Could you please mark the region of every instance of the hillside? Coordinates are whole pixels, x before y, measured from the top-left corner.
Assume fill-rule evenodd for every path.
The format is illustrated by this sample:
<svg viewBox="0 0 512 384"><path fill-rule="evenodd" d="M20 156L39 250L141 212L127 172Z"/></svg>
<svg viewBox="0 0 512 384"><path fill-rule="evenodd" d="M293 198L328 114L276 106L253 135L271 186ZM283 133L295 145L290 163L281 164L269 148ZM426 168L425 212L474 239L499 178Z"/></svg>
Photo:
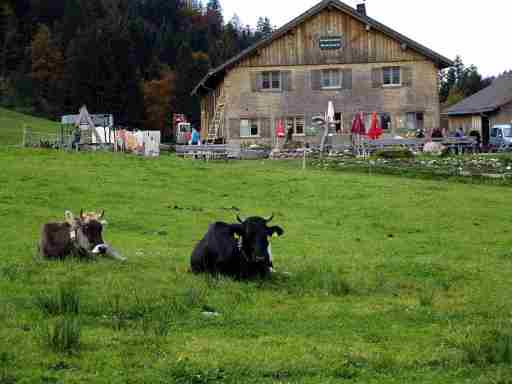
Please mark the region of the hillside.
<svg viewBox="0 0 512 384"><path fill-rule="evenodd" d="M18 145L22 143L23 127L26 126L36 133L49 133L53 134L57 132L58 127L58 123L51 121L22 114L2 108L0 108L0 146L9 145Z"/></svg>
<svg viewBox="0 0 512 384"><path fill-rule="evenodd" d="M512 376L512 311L510 273L512 262L508 188L323 171L300 171L300 164L267 161L215 163L185 161L169 156L149 160L133 156L0 148L0 164L9 164L0 175L0 214L2 218L0 272L0 383L315 383L509 383ZM235 206L245 215L275 215L274 224L284 228L285 236L272 240L274 264L279 274L269 281L242 283L226 279L209 279L188 273L190 252L212 222L235 220ZM78 213L81 207L90 210L105 209L109 224L103 236L129 259L123 264L101 259L96 262L53 262L34 259L40 226L46 221L62 219L66 208ZM56 333L65 324L64 337Z"/></svg>

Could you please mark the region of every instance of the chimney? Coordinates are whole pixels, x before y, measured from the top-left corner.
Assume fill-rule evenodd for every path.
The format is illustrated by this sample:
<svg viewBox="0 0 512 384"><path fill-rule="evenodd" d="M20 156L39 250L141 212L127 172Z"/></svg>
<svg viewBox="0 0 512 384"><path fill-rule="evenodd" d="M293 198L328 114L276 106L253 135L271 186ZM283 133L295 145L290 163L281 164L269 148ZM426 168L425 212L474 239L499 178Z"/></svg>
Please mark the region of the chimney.
<svg viewBox="0 0 512 384"><path fill-rule="evenodd" d="M365 3L361 3L357 5L357 12L364 16L367 16L366 9L366 5Z"/></svg>

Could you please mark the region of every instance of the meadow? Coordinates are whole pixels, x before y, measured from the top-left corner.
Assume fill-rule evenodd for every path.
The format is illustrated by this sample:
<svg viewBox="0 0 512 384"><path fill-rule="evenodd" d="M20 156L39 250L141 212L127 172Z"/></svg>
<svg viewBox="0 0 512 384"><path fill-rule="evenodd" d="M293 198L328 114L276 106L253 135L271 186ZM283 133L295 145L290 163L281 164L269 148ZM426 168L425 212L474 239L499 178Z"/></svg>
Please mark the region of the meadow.
<svg viewBox="0 0 512 384"><path fill-rule="evenodd" d="M205 163L182 160L172 156L150 159L111 154L67 153L47 150L0 148L0 245L0 383L460 383L512 383L512 289L511 285L512 249L510 194L508 187L312 169L301 171L299 163L262 161ZM241 282L188 274L190 252L212 221L234 222L236 212L244 216L275 214L274 224L284 227L285 235L272 241L275 268L280 272L268 281ZM38 259L36 245L42 223L61 219L68 208L78 213L81 207L90 210L105 209L109 224L103 237L129 259L125 264L107 260L51 262Z"/></svg>
<svg viewBox="0 0 512 384"><path fill-rule="evenodd" d="M0 145L21 145L23 138L23 128L26 127L30 128L34 133L47 134L56 134L58 131L59 124L52 121L23 114L0 107Z"/></svg>

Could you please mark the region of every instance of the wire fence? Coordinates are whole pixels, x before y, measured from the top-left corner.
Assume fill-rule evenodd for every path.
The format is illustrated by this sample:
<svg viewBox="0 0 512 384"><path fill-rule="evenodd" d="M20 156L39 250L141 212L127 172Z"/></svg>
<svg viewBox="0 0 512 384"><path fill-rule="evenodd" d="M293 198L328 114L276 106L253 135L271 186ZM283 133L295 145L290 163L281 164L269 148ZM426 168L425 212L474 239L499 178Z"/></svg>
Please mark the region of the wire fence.
<svg viewBox="0 0 512 384"><path fill-rule="evenodd" d="M71 141L71 135L63 131L54 133L37 131L28 126L24 126L23 129L22 144L21 142L22 147L43 148L52 148L57 149L66 148L70 145Z"/></svg>

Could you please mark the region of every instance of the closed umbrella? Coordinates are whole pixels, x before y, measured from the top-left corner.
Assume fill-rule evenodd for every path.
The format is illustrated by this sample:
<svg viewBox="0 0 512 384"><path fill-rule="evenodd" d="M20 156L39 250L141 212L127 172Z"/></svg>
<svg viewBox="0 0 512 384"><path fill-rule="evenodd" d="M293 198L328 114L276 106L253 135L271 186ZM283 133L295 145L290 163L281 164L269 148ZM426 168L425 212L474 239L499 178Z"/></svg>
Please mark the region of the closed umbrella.
<svg viewBox="0 0 512 384"><path fill-rule="evenodd" d="M362 113L357 113L353 121L351 132L352 134L352 142L355 150L359 155L360 153L362 148L360 148L362 144L361 141L361 136L366 134L366 132L364 124L362 117Z"/></svg>
<svg viewBox="0 0 512 384"><path fill-rule="evenodd" d="M332 101L330 101L328 102L328 106L327 117L328 123L330 123L334 122L335 118L335 116L334 105Z"/></svg>
<svg viewBox="0 0 512 384"><path fill-rule="evenodd" d="M377 113L373 112L371 118L371 127L368 133L368 137L373 140L377 139L383 134L383 130L379 127Z"/></svg>
<svg viewBox="0 0 512 384"><path fill-rule="evenodd" d="M328 102L328 107L326 117L326 123L324 127L324 131L321 142L321 147L320 149L322 153L323 153L325 145L329 130L329 126L334 122L335 118L334 103L331 101Z"/></svg>
<svg viewBox="0 0 512 384"><path fill-rule="evenodd" d="M364 123L362 118L361 113L357 113L354 119L352 126L351 133L354 135L365 135L366 131Z"/></svg>

